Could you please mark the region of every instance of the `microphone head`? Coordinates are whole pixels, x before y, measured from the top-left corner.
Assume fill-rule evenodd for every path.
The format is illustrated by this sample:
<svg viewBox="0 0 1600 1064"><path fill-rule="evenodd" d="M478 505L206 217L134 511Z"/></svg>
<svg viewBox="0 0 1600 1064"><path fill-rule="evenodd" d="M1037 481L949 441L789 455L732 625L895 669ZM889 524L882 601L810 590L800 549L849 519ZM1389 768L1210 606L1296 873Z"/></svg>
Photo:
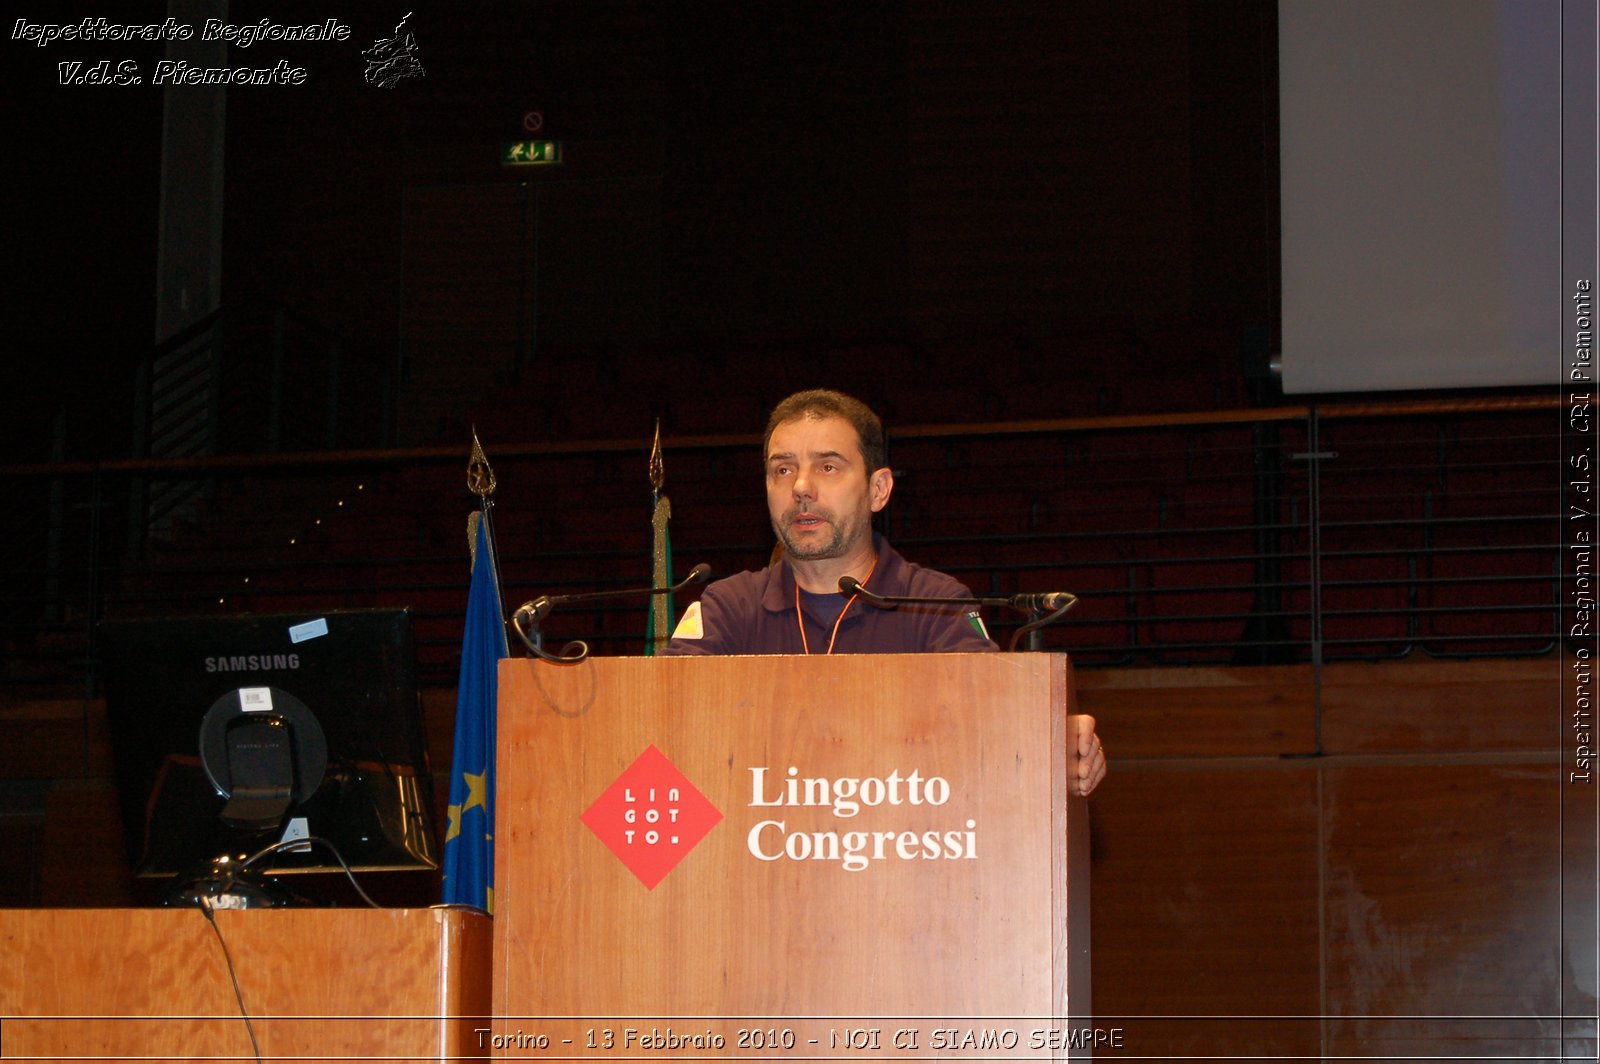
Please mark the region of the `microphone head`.
<svg viewBox="0 0 1600 1064"><path fill-rule="evenodd" d="M549 596L540 596L539 598L526 602L516 610L514 617L520 619L526 623L538 623L552 610L557 600Z"/></svg>
<svg viewBox="0 0 1600 1064"><path fill-rule="evenodd" d="M846 594L854 594L861 590L860 582L852 576L847 575L840 578L838 584L840 591Z"/></svg>
<svg viewBox="0 0 1600 1064"><path fill-rule="evenodd" d="M694 584L704 581L711 574L712 570L708 563L699 563L687 575L685 583Z"/></svg>

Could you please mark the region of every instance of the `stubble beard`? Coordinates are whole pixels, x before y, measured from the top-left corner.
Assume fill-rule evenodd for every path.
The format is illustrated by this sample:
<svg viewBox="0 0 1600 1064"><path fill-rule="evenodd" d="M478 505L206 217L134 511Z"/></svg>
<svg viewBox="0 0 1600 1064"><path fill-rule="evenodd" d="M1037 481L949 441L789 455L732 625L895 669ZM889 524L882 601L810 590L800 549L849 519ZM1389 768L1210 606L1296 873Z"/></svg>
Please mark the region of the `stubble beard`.
<svg viewBox="0 0 1600 1064"><path fill-rule="evenodd" d="M808 547L798 544L790 533L793 521L802 510L796 509L784 514L781 524L776 530L785 547L787 554L792 558L803 561L824 560L843 556L845 552L845 533L833 516L814 509L807 511L827 521L832 534L825 542L815 543Z"/></svg>

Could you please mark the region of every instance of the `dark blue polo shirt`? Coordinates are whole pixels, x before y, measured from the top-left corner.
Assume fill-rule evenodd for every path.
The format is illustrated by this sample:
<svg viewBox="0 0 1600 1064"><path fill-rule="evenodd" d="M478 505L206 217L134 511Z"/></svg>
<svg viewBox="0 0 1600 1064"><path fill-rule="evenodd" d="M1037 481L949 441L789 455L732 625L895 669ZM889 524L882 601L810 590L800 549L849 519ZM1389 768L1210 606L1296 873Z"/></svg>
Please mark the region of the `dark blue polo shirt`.
<svg viewBox="0 0 1600 1064"><path fill-rule="evenodd" d="M805 654L796 611L797 583L787 560L763 570L743 572L708 585L698 604L700 638L689 638L684 634L694 627L695 616L688 612L663 654L690 655L771 654ZM845 612L834 643L834 653L981 652L998 649L982 630L975 605L969 608L901 605L884 609L858 597ZM896 596L971 597L971 590L949 575L905 561L881 536L874 536L878 562L865 587L878 594ZM811 653L825 653L839 609L850 596L836 595L834 603L810 604L805 600L831 597L802 595L799 613L804 619Z"/></svg>

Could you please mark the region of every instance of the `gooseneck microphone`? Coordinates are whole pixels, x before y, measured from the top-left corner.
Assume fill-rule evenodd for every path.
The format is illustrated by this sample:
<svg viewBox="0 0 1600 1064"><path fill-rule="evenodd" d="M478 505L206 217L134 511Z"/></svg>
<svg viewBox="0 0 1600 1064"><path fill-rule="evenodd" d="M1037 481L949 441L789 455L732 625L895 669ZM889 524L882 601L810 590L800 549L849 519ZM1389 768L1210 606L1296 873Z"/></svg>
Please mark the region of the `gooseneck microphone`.
<svg viewBox="0 0 1600 1064"><path fill-rule="evenodd" d="M1049 611L1069 609L1077 603L1077 596L1069 592L1055 591L1056 592L1026 593L1013 595L1003 601L1010 607L1025 611Z"/></svg>
<svg viewBox="0 0 1600 1064"><path fill-rule="evenodd" d="M854 577L846 576L839 579L839 590L846 594L858 594L873 604L883 605L918 604L928 605L1009 607L1023 612L1044 611L1064 611L1077 604L1077 595L1063 591L1021 594L999 597L966 597L898 596L881 595L869 590Z"/></svg>
<svg viewBox="0 0 1600 1064"><path fill-rule="evenodd" d="M537 597L519 606L512 616L513 627L530 652L541 659L562 664L575 664L589 657L588 645L581 641L569 642L557 656L543 650L539 624L557 605L618 599L641 598L674 594L689 586L704 581L713 570L707 563L697 564L680 582L668 586L635 588Z"/></svg>
<svg viewBox="0 0 1600 1064"><path fill-rule="evenodd" d="M704 562L693 568L683 579L674 585L659 587L646 587L539 597L523 604L517 610L514 617L535 623L547 616L556 605L571 603L651 596L676 593L686 587L704 580L711 573L711 567Z"/></svg>
<svg viewBox="0 0 1600 1064"><path fill-rule="evenodd" d="M845 594L859 595L873 605L884 608L905 604L956 607L971 610L978 606L1006 607L1033 614L1033 618L1013 633L1007 649L1014 652L1024 636L1033 637L1030 641L1031 649L1044 649L1033 633L1057 621L1078 602L1077 596L1069 592L1026 593L1001 597L957 597L880 595L867 589L853 576L840 577L838 588Z"/></svg>

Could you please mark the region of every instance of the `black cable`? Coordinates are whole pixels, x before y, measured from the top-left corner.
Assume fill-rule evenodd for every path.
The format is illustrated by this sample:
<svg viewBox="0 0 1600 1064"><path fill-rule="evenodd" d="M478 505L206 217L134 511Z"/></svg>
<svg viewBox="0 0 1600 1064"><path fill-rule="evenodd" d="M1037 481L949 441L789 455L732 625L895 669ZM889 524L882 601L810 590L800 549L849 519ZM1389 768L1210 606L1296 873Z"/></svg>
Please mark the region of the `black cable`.
<svg viewBox="0 0 1600 1064"><path fill-rule="evenodd" d="M255 1060L261 1064L262 1056L252 1022L243 998L230 949L215 920L211 898L202 897L196 903L215 934L223 952L227 968L241 1016L244 1021L251 1044Z"/></svg>
<svg viewBox="0 0 1600 1064"><path fill-rule="evenodd" d="M553 655L543 650L540 636L525 629L523 623L524 612L520 609L512 615L512 626L519 638L531 654L543 660L556 664L578 664L587 659L590 653L588 645L582 641L569 641L558 655Z"/></svg>
<svg viewBox="0 0 1600 1064"><path fill-rule="evenodd" d="M1077 604L1078 599L1074 596L1063 606L1046 616L1039 617L1020 627L1013 633L1007 648L1009 652L1015 652L1022 638L1031 633L1053 624L1062 617Z"/></svg>
<svg viewBox="0 0 1600 1064"><path fill-rule="evenodd" d="M357 894L369 907L380 908L379 904L366 893L356 879L352 870L335 845L327 839L317 836L307 836L300 838L283 840L266 847L244 860L240 865L241 872L259 860L282 850L307 846L311 844L319 844L331 852L340 865Z"/></svg>

